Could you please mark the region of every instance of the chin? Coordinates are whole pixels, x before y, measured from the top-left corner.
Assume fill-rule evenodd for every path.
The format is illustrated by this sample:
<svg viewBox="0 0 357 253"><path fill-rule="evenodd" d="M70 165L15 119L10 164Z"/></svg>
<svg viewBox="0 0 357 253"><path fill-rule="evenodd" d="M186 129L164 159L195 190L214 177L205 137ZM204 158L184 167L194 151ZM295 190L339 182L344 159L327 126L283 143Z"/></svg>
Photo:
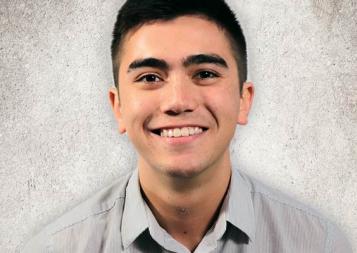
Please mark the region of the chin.
<svg viewBox="0 0 357 253"><path fill-rule="evenodd" d="M200 166L190 166L186 167L182 166L178 167L179 166L170 166L166 167L165 165L165 168L163 168L160 170L171 177L176 178L178 178L187 179L196 177L204 171L204 167Z"/></svg>

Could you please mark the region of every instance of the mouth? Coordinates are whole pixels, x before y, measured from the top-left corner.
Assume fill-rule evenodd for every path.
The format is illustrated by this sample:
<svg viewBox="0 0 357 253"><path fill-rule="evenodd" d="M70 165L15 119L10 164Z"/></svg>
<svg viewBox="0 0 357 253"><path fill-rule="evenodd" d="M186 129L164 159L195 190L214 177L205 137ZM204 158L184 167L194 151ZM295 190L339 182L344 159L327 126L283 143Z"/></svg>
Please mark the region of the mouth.
<svg viewBox="0 0 357 253"><path fill-rule="evenodd" d="M201 134L203 132L208 130L208 128L197 126L191 126L187 127L183 127L165 128L160 128L152 130L151 131L152 133L162 137L173 138L185 137L197 135Z"/></svg>

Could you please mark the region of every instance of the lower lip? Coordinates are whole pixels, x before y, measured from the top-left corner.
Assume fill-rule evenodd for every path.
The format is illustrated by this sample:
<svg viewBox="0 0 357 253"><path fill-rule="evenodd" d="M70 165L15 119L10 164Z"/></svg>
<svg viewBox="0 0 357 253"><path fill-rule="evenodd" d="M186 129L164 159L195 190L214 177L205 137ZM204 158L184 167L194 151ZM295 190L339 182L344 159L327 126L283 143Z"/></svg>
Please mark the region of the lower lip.
<svg viewBox="0 0 357 253"><path fill-rule="evenodd" d="M168 143L169 144L173 145L188 144L192 142L201 137L205 134L207 130L198 134L190 136L174 137L164 137L151 133L155 136Z"/></svg>

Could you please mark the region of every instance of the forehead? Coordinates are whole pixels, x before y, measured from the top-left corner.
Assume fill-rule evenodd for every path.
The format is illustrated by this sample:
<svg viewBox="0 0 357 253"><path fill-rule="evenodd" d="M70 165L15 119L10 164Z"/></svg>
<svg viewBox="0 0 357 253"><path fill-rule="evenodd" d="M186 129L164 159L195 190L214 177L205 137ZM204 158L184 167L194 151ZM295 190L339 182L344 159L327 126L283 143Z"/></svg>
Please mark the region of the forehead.
<svg viewBox="0 0 357 253"><path fill-rule="evenodd" d="M129 64L127 61L143 58L154 57L164 59L169 62L176 62L190 55L197 54L217 54L233 64L234 60L233 52L229 38L224 30L214 22L198 16L182 16L169 21L158 21L145 24L129 32L124 38L121 50L120 59L121 65Z"/></svg>

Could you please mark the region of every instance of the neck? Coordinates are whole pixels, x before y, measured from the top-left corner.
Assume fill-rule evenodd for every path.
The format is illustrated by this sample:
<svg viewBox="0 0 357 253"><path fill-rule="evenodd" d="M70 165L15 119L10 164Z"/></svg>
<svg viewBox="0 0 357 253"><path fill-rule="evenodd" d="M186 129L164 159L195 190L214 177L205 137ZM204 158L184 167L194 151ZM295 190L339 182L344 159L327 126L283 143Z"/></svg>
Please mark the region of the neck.
<svg viewBox="0 0 357 253"><path fill-rule="evenodd" d="M187 178L181 178L173 177L148 166L143 163L139 163L139 177L144 197L159 224L174 238L192 251L195 249L204 236L207 231L215 221L229 184L231 171L229 156L218 166L208 168L198 175Z"/></svg>

